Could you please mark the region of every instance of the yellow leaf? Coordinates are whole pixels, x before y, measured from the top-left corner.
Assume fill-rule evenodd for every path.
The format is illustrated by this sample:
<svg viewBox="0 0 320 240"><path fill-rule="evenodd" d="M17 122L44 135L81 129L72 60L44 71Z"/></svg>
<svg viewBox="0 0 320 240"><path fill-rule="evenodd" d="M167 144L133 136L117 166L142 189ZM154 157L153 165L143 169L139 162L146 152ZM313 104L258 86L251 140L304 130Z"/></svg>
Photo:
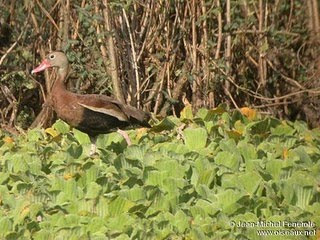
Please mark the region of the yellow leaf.
<svg viewBox="0 0 320 240"><path fill-rule="evenodd" d="M235 130L229 130L231 131L226 131L226 132L230 138L237 140L241 138L242 135L239 131Z"/></svg>
<svg viewBox="0 0 320 240"><path fill-rule="evenodd" d="M242 135L243 134L245 129L245 125L239 120L237 120L234 125L235 131L238 133Z"/></svg>
<svg viewBox="0 0 320 240"><path fill-rule="evenodd" d="M289 150L286 148L284 148L282 153L283 159L287 159L289 154Z"/></svg>
<svg viewBox="0 0 320 240"><path fill-rule="evenodd" d="M183 119L191 119L189 120L193 119L192 107L191 105L187 105L187 107L186 105L180 113L180 118Z"/></svg>
<svg viewBox="0 0 320 240"><path fill-rule="evenodd" d="M316 239L320 239L320 229L317 229L316 232Z"/></svg>
<svg viewBox="0 0 320 240"><path fill-rule="evenodd" d="M311 143L313 140L314 139L310 131L305 131L304 133L304 137L305 141Z"/></svg>
<svg viewBox="0 0 320 240"><path fill-rule="evenodd" d="M212 113L221 115L222 114L227 111L226 110L223 106L219 106L215 108L214 108L211 110L210 110Z"/></svg>
<svg viewBox="0 0 320 240"><path fill-rule="evenodd" d="M255 109L247 108L249 107L244 107L240 109L240 112L250 120L252 120L256 119L257 115L257 111Z"/></svg>
<svg viewBox="0 0 320 240"><path fill-rule="evenodd" d="M45 132L50 135L54 138L58 136L59 134L56 130L50 127L50 128L45 129Z"/></svg>
<svg viewBox="0 0 320 240"><path fill-rule="evenodd" d="M144 136L147 132L147 128L140 128L136 130L138 131L137 132L136 136L137 140L140 140L142 136Z"/></svg>
<svg viewBox="0 0 320 240"><path fill-rule="evenodd" d="M20 213L20 217L24 218L24 217L28 215L30 211L30 205L28 205L24 207Z"/></svg>
<svg viewBox="0 0 320 240"><path fill-rule="evenodd" d="M64 176L63 176L65 180L68 180L72 178L74 176L70 173L65 173Z"/></svg>
<svg viewBox="0 0 320 240"><path fill-rule="evenodd" d="M8 136L5 136L7 137L3 137L5 138L3 139L5 143L9 144L13 144L14 142L13 138L12 138Z"/></svg>

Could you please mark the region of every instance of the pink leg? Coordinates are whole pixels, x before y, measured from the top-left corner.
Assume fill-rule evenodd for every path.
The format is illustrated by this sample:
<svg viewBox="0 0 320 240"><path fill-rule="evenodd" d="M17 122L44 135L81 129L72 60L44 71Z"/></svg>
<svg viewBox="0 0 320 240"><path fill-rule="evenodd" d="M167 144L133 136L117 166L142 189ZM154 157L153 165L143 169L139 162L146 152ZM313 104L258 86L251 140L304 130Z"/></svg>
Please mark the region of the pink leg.
<svg viewBox="0 0 320 240"><path fill-rule="evenodd" d="M127 133L124 131L120 129L117 130L117 131L126 141L128 146L132 145L131 141Z"/></svg>

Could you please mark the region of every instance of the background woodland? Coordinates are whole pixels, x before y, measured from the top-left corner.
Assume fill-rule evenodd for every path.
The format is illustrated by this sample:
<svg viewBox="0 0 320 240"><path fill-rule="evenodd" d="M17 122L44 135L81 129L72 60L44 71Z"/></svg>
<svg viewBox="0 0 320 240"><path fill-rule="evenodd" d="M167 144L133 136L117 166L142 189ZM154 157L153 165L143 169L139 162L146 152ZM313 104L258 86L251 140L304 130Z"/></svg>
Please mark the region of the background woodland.
<svg viewBox="0 0 320 240"><path fill-rule="evenodd" d="M2 127L12 131L17 127L25 129L29 127L50 125L54 119L52 110L44 104L49 95L55 72L48 72L34 76L30 75L31 71L50 50L64 50L73 66L69 76L68 88L74 92L113 95L122 101L160 116L178 115L184 106L190 104L195 111L201 107L213 108L225 102L232 109L247 107L257 109L263 114L290 119L299 118L305 120L313 127L318 126L320 107L319 94L320 60L319 56L320 44L319 2L315 0L243 0L239 1L223 0L179 0L175 1L161 0L120 0L116 1L104 0L99 1L39 0L0 0L0 123Z"/></svg>

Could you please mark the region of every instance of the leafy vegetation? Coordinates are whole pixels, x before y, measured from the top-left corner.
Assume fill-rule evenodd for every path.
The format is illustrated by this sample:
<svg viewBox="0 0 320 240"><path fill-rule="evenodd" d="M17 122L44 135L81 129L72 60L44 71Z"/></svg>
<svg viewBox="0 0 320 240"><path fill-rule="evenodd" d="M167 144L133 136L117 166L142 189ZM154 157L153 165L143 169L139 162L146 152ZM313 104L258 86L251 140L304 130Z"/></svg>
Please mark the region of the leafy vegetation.
<svg viewBox="0 0 320 240"><path fill-rule="evenodd" d="M226 102L231 108L239 108L249 106L271 114L275 117L294 120L298 118L306 120L314 127L319 125L319 116L314 112L320 112L319 58L320 32L319 5L318 0L301 0L290 1L244 0L240 1L222 0L181 0L177 1L161 0L90 0L49 0L45 1L33 0L17 1L0 0L0 124L14 128L18 126L26 129L30 126L50 126L53 121L52 114L45 114L42 105L50 95L50 89L54 76L45 74L35 77L30 75L30 71L39 63L50 50L61 50L65 51L72 65L68 86L70 90L81 93L95 93L113 95L131 105L164 116L178 114L183 108L182 99L188 100L196 110L202 107L212 108Z"/></svg>
<svg viewBox="0 0 320 240"><path fill-rule="evenodd" d="M90 157L90 141L87 135L75 129L71 129L65 122L58 121L50 128L29 130L26 134L13 137L4 132L0 132L0 239L7 239L165 239L262 239L257 234L257 228L233 226L231 222L282 221L294 222L310 221L320 227L320 192L319 188L320 154L320 129L309 130L304 122L281 121L270 117L263 118L252 109L246 108L234 112L228 111L222 106L212 110L200 109L194 116L189 105L182 110L180 118L168 117L154 124L151 130L141 129L127 131L134 144L127 147L121 136L116 133L99 136L96 143L99 150ZM287 235L285 239L307 239L307 236L292 237Z"/></svg>

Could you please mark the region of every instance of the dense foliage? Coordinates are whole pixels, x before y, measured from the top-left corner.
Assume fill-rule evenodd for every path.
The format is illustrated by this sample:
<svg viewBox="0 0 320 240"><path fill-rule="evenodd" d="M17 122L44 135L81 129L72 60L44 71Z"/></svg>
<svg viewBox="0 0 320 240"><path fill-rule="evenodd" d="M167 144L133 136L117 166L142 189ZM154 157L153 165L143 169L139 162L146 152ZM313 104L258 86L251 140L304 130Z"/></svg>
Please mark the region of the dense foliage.
<svg viewBox="0 0 320 240"><path fill-rule="evenodd" d="M201 107L213 108L225 102L232 108L250 106L277 117L295 119L299 117L305 119L314 126L318 125L319 117L314 112L320 112L319 91L319 38L320 31L318 0L273 1L255 0L232 1L228 0L181 0L177 1L161 0L97 0L89 1L51 0L45 1L33 0L17 1L0 0L0 123L10 127L19 126L25 129L36 119L49 92L53 77L48 75L34 78L28 73L52 49L61 49L67 52L73 70L69 78L69 90L85 93L113 94L134 106L162 115L178 114L184 106L181 100L189 101L195 110ZM50 125L50 121L38 121L35 125Z"/></svg>
<svg viewBox="0 0 320 240"><path fill-rule="evenodd" d="M150 129L136 129L128 132L133 142L132 146L127 146L121 136L116 133L100 135L97 141L98 151L90 157L90 142L87 135L69 127L65 122L57 121L51 128L30 130L24 135L13 137L0 131L0 239L71 239L235 239L261 239L256 230L268 228L235 226L231 223L245 222L270 221L302 222L309 221L320 227L320 192L319 188L320 154L320 129L309 130L304 122L279 121L273 118L263 118L252 109L244 108L239 111L229 112L222 106L212 110L200 109L194 116L189 105L181 113L181 118L169 117L157 123ZM287 227L287 230L315 230L315 225L308 228ZM284 239L307 239L306 234L296 237L286 235ZM270 227L274 230L285 230L285 228ZM266 239L280 239L276 235Z"/></svg>

